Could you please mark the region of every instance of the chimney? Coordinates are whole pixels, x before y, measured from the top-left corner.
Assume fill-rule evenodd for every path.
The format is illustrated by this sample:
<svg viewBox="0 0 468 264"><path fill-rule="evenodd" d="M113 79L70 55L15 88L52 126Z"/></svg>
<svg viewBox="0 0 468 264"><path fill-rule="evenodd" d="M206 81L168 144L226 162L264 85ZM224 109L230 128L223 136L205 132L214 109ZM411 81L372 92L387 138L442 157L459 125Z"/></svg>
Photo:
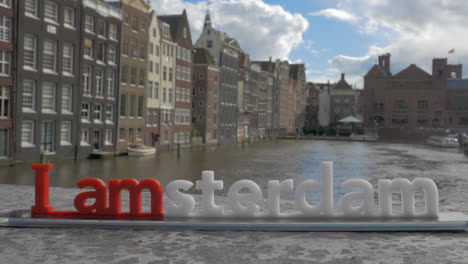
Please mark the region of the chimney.
<svg viewBox="0 0 468 264"><path fill-rule="evenodd" d="M389 75L391 75L390 68L390 60L391 54L389 53L382 55L378 57L378 64L381 69Z"/></svg>
<svg viewBox="0 0 468 264"><path fill-rule="evenodd" d="M269 60L270 64L272 61L272 57L270 55Z"/></svg>
<svg viewBox="0 0 468 264"><path fill-rule="evenodd" d="M341 73L341 80L344 80L345 78L345 73Z"/></svg>

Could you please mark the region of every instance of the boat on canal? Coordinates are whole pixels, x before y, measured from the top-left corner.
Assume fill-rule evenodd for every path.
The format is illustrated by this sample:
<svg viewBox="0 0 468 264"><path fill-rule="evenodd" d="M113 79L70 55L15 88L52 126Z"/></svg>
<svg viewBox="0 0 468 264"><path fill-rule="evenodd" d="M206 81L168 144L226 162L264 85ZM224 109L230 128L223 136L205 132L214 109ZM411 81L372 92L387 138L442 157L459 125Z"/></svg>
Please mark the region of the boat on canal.
<svg viewBox="0 0 468 264"><path fill-rule="evenodd" d="M143 145L132 145L127 148L128 154L128 156L146 156L151 155L156 153L156 148Z"/></svg>
<svg viewBox="0 0 468 264"><path fill-rule="evenodd" d="M447 135L449 136L432 136L427 139L426 142L430 145L443 148L459 148L460 146L458 138L455 136Z"/></svg>

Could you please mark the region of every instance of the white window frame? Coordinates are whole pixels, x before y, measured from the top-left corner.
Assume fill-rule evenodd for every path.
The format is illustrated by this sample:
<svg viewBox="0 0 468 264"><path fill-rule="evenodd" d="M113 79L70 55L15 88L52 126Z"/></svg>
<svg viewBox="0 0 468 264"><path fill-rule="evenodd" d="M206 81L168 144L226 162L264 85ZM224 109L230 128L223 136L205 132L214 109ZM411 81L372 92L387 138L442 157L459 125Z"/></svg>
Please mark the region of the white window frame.
<svg viewBox="0 0 468 264"><path fill-rule="evenodd" d="M41 105L43 114L44 113L56 113L56 91L57 87L56 83L50 82L43 82L42 87L42 103ZM52 105L45 107L47 98L48 99L50 99ZM51 94L45 94L46 90L46 89L50 88L51 90Z"/></svg>
<svg viewBox="0 0 468 264"><path fill-rule="evenodd" d="M108 52L108 63L114 65L116 65L117 53L117 47L114 45L109 45Z"/></svg>
<svg viewBox="0 0 468 264"><path fill-rule="evenodd" d="M22 111L25 112L35 112L36 106L36 98L37 82L34 80L27 79L23 80L23 88ZM26 83L32 84L31 85L31 91L27 93L25 92ZM25 99L26 99L29 98L31 99L31 105L28 105L28 107L25 107Z"/></svg>
<svg viewBox="0 0 468 264"><path fill-rule="evenodd" d="M74 74L74 48L73 44L68 43L64 43L62 56L63 56L62 62L62 66L63 74L73 76Z"/></svg>
<svg viewBox="0 0 468 264"><path fill-rule="evenodd" d="M91 82L92 74L92 70L91 66L87 65L85 65L82 77L83 79L83 94L90 94L91 92L91 86L92 86Z"/></svg>
<svg viewBox="0 0 468 264"><path fill-rule="evenodd" d="M45 1L44 10L44 21L54 24L58 25L59 21L59 8L57 3L47 0ZM51 10L56 14L53 14L51 13L52 16L48 17L47 10L49 8L54 8L54 10Z"/></svg>
<svg viewBox="0 0 468 264"><path fill-rule="evenodd" d="M95 71L96 90L96 96L103 96L103 92L104 70L101 68L96 68Z"/></svg>
<svg viewBox="0 0 468 264"><path fill-rule="evenodd" d="M63 84L62 89L61 105L63 114L71 114L73 113L72 108L73 110L73 86L70 84Z"/></svg>
<svg viewBox="0 0 468 264"><path fill-rule="evenodd" d="M75 29L75 9L70 7L65 7L64 10L64 26L71 29ZM71 11L70 13L67 11Z"/></svg>
<svg viewBox="0 0 468 264"><path fill-rule="evenodd" d="M34 72L37 68L37 36L30 34L25 34L24 37L24 45L23 64L23 68L27 70L34 70ZM29 41L26 41L29 39L33 47L27 47L26 45ZM31 56L32 61L27 61L27 57Z"/></svg>
<svg viewBox="0 0 468 264"><path fill-rule="evenodd" d="M85 123L89 123L90 121L90 104L88 103L82 103L81 105L81 109L80 114L81 122ZM83 106L87 106L86 108Z"/></svg>
<svg viewBox="0 0 468 264"><path fill-rule="evenodd" d="M11 17L3 15L0 15L0 41L5 42L11 42L12 25L12 21Z"/></svg>
<svg viewBox="0 0 468 264"><path fill-rule="evenodd" d="M11 6L11 0L0 0L0 6L3 7L10 8Z"/></svg>
<svg viewBox="0 0 468 264"><path fill-rule="evenodd" d="M88 33L94 34L95 30L95 18L93 16L87 15L85 17L85 31Z"/></svg>
<svg viewBox="0 0 468 264"><path fill-rule="evenodd" d="M6 77L10 76L11 72L11 53L7 51L3 50L0 50L0 76Z"/></svg>
<svg viewBox="0 0 468 264"><path fill-rule="evenodd" d="M112 124L113 122L113 106L112 104L108 104L106 105L105 114L105 122L109 124Z"/></svg>
<svg viewBox="0 0 468 264"><path fill-rule="evenodd" d="M8 119L10 114L11 105L10 92L10 88L7 86L0 86L0 119Z"/></svg>
<svg viewBox="0 0 468 264"><path fill-rule="evenodd" d="M118 39L117 32L117 25L111 23L110 25L109 23L109 39L117 41L118 40L117 37Z"/></svg>
<svg viewBox="0 0 468 264"><path fill-rule="evenodd" d="M104 144L108 146L112 146L113 145L112 138L113 134L112 136L112 129L106 129L105 132L105 140Z"/></svg>
<svg viewBox="0 0 468 264"><path fill-rule="evenodd" d="M43 45L43 72L48 73L57 73L57 41L49 39L45 39ZM50 56L50 61L53 61L52 68L46 68L46 56ZM51 50L46 50L46 45L48 45L51 44Z"/></svg>
<svg viewBox="0 0 468 264"><path fill-rule="evenodd" d="M107 97L110 98L114 98L115 96L115 79L116 73L113 71L108 71L107 76Z"/></svg>
<svg viewBox="0 0 468 264"><path fill-rule="evenodd" d="M35 136L34 121L30 120L24 120L22 121L21 132L21 147L25 148L28 147L35 147L34 143L35 141ZM25 141L25 135L27 132L29 133L28 137L29 139L29 141ZM29 131L25 131L26 127L26 124L28 126L28 130Z"/></svg>
<svg viewBox="0 0 468 264"><path fill-rule="evenodd" d="M83 52L83 56L88 59L93 60L94 56L94 41L92 39L86 38L84 39ZM86 42L89 41L91 45L88 49L88 47L86 47ZM89 52L86 51L88 50Z"/></svg>
<svg viewBox="0 0 468 264"><path fill-rule="evenodd" d="M93 119L95 123L101 123L102 121L102 104L94 104L93 111Z"/></svg>
<svg viewBox="0 0 468 264"><path fill-rule="evenodd" d="M37 20L38 16L38 0L25 0L25 15L31 17L36 18ZM34 6L32 7L33 9L29 8L31 7L30 5Z"/></svg>
<svg viewBox="0 0 468 264"><path fill-rule="evenodd" d="M80 146L90 146L89 141L89 129L81 129L80 134Z"/></svg>
<svg viewBox="0 0 468 264"><path fill-rule="evenodd" d="M71 146L72 144L71 140L72 126L72 122L70 121L63 121L62 123L61 121L60 136L60 145L63 146Z"/></svg>

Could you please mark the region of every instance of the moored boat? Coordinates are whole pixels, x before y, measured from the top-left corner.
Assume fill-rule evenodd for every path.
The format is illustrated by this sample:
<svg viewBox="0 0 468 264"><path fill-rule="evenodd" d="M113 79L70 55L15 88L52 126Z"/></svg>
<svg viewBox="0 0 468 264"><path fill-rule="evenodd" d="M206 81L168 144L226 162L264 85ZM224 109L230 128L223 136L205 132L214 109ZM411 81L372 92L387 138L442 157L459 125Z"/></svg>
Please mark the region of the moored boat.
<svg viewBox="0 0 468 264"><path fill-rule="evenodd" d="M460 146L458 139L456 137L448 136L431 136L425 141L429 144L433 146L447 148L459 148Z"/></svg>
<svg viewBox="0 0 468 264"><path fill-rule="evenodd" d="M128 154L128 156L145 156L155 154L156 150L156 148L142 145L132 145L127 148Z"/></svg>

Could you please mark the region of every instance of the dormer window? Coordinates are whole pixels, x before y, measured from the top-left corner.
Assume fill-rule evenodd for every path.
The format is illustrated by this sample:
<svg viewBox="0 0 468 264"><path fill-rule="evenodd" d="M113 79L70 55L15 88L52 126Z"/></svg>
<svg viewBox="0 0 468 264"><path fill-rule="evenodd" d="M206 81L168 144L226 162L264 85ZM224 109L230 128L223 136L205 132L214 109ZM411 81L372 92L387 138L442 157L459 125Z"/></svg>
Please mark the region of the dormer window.
<svg viewBox="0 0 468 264"><path fill-rule="evenodd" d="M187 38L187 28L184 27L183 32L183 37L186 38Z"/></svg>
<svg viewBox="0 0 468 264"><path fill-rule="evenodd" d="M171 27L167 24L163 24L163 35L167 37L169 36L170 28Z"/></svg>

